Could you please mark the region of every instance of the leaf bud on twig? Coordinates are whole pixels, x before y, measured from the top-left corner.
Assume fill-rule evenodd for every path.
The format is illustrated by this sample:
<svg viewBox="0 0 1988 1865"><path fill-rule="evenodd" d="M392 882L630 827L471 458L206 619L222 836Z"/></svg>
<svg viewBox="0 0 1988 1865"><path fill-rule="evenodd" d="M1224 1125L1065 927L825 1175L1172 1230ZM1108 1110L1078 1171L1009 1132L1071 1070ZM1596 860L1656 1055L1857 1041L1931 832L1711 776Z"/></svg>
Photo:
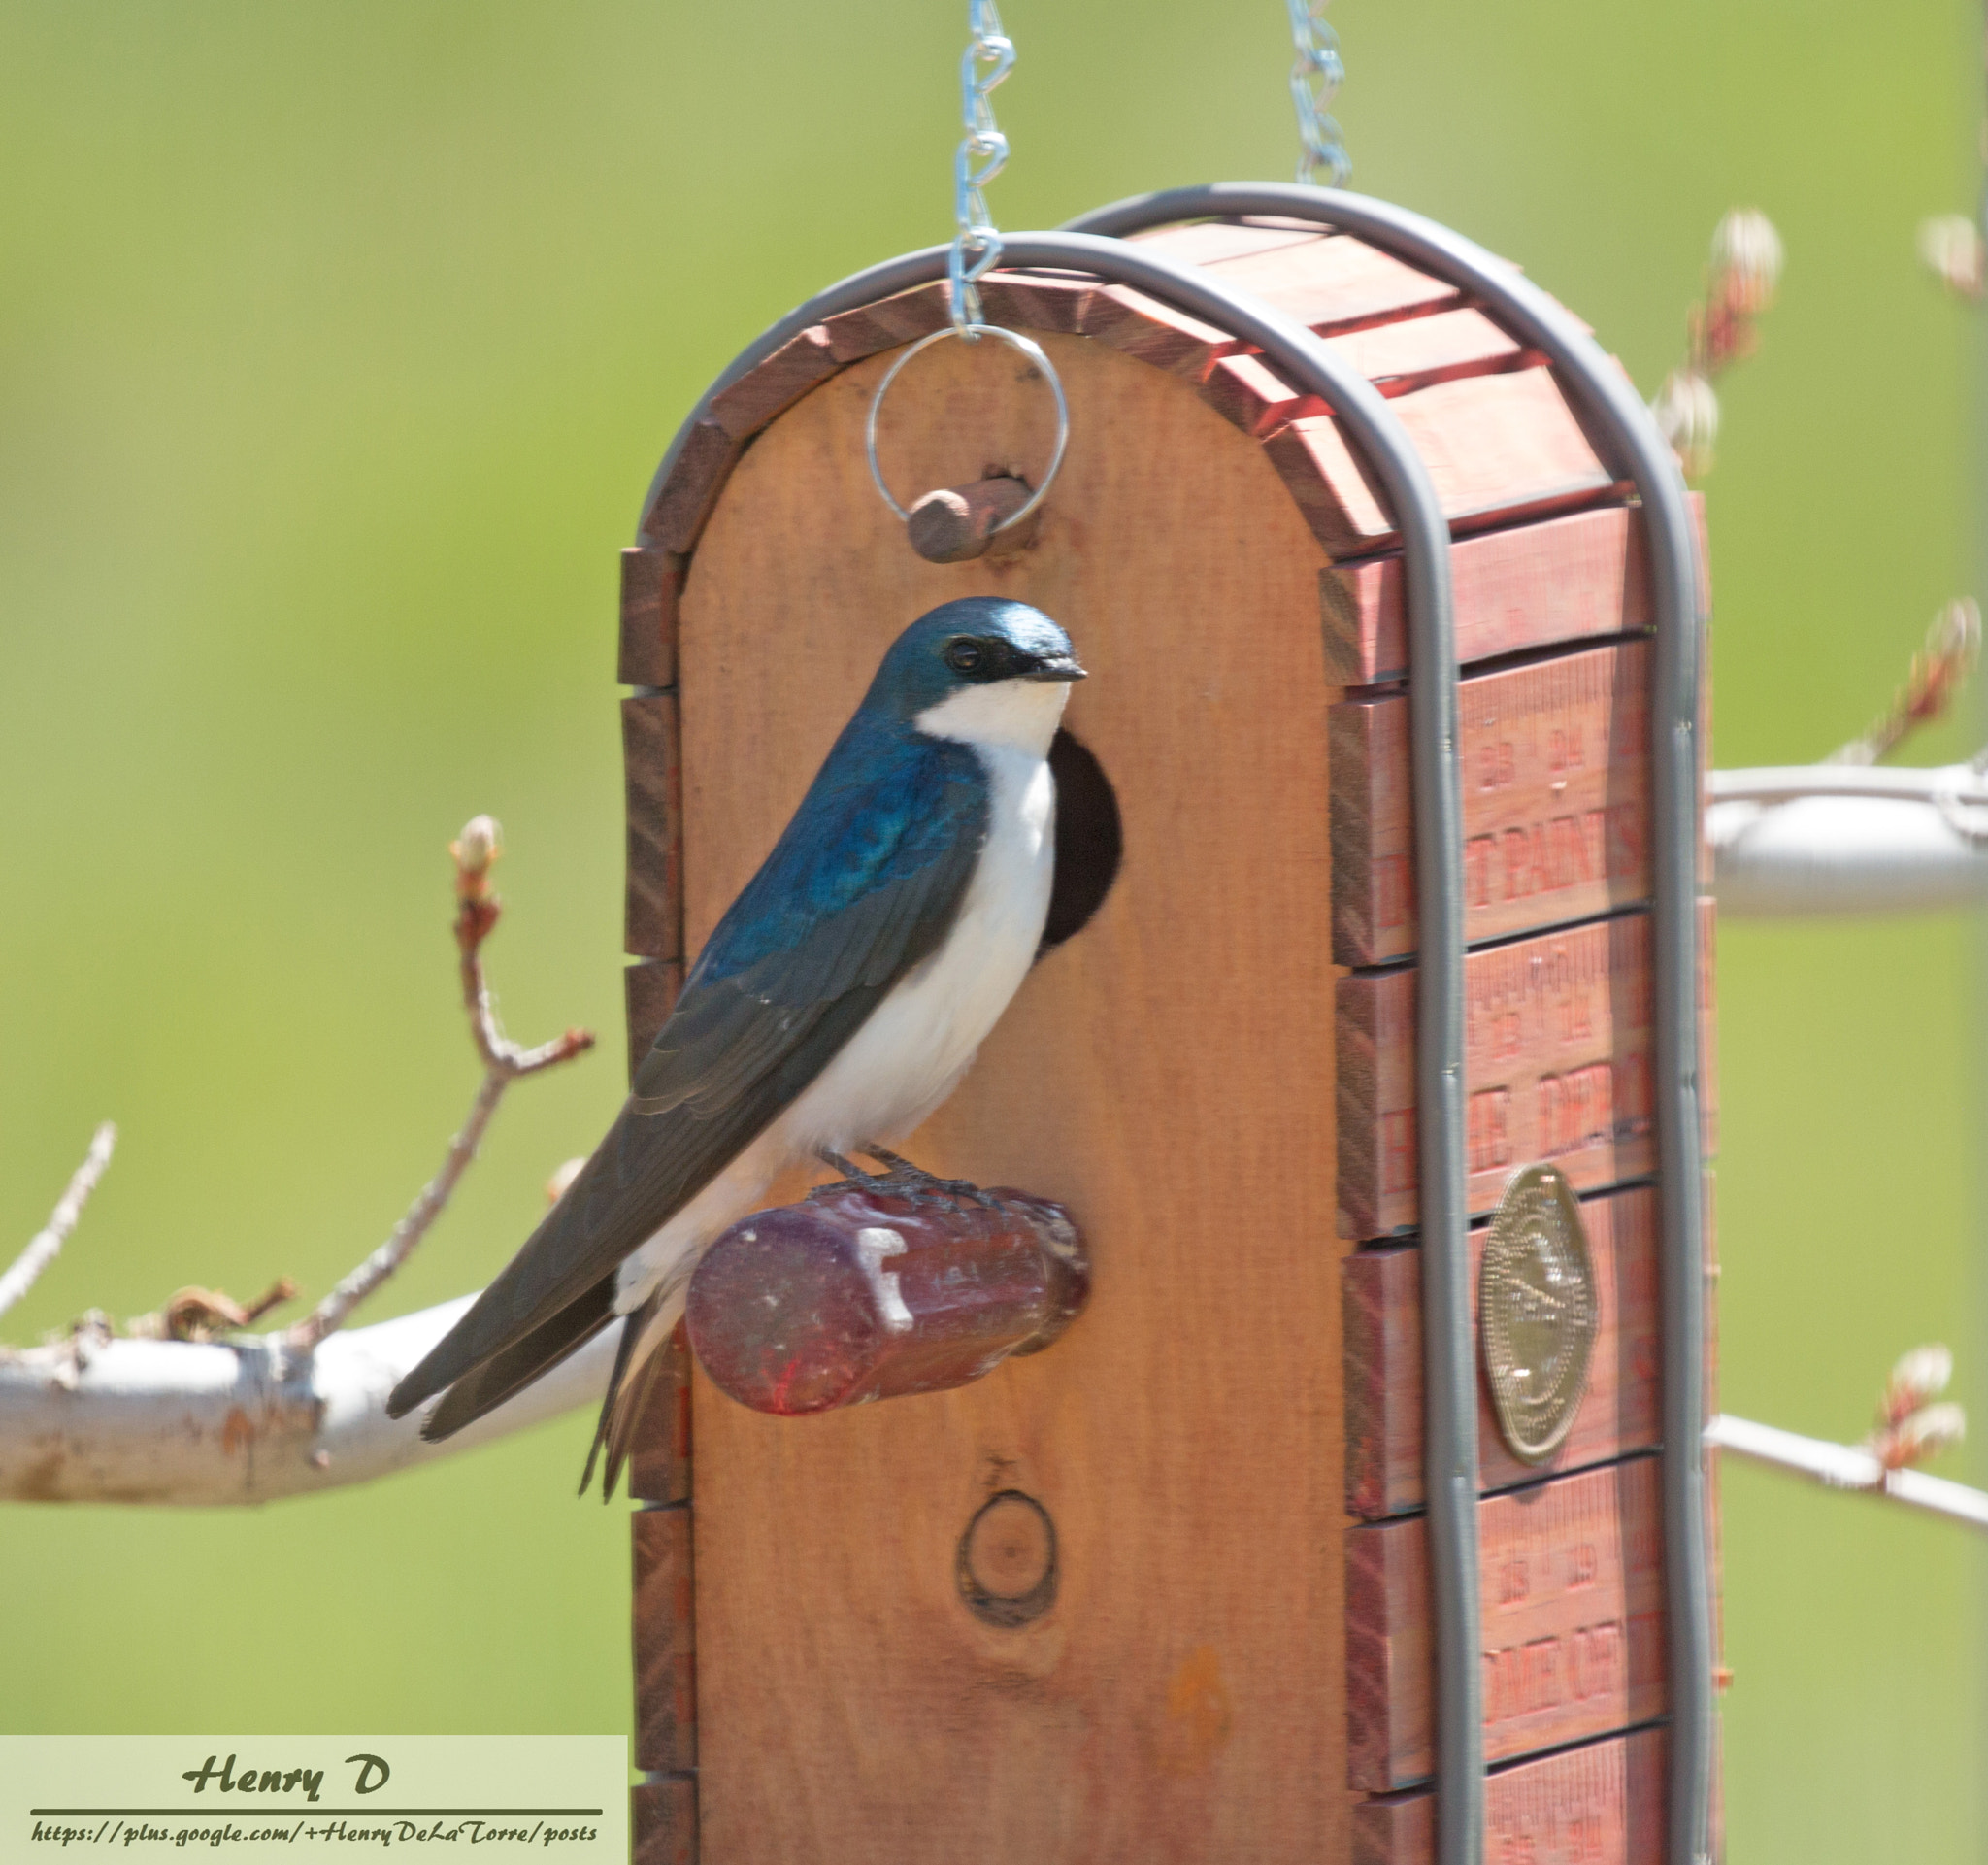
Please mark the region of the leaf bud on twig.
<svg viewBox="0 0 1988 1865"><path fill-rule="evenodd" d="M1724 300L1737 313L1750 317L1770 308L1773 302L1784 261L1784 247L1774 227L1764 214L1754 209L1732 209L1716 227L1712 244L1713 296Z"/></svg>
<svg viewBox="0 0 1988 1865"><path fill-rule="evenodd" d="M1984 290L1984 274L1988 274L1988 255L1980 229L1965 216L1954 214L1929 217L1919 224L1917 245L1920 258L1950 292L1971 299L1980 299Z"/></svg>
<svg viewBox="0 0 1988 1865"><path fill-rule="evenodd" d="M1672 370L1650 409L1658 426L1678 455L1686 477L1700 478L1711 469L1719 423L1719 406L1716 391L1703 374L1687 367Z"/></svg>
<svg viewBox="0 0 1988 1865"><path fill-rule="evenodd" d="M1951 1352L1944 1345L1931 1344L1914 1349L1902 1356L1890 1373L1882 1400L1882 1422L1893 1427L1941 1393L1951 1381L1953 1361Z"/></svg>
<svg viewBox="0 0 1988 1865"><path fill-rule="evenodd" d="M1965 1437L1965 1415L1962 1406L1948 1402L1927 1406L1909 1415L1879 1436L1873 1448L1887 1471L1915 1466L1963 1441Z"/></svg>
<svg viewBox="0 0 1988 1865"><path fill-rule="evenodd" d="M450 851L459 872L459 890L466 898L481 896L490 868L503 852L501 825L487 814L474 816L450 845Z"/></svg>

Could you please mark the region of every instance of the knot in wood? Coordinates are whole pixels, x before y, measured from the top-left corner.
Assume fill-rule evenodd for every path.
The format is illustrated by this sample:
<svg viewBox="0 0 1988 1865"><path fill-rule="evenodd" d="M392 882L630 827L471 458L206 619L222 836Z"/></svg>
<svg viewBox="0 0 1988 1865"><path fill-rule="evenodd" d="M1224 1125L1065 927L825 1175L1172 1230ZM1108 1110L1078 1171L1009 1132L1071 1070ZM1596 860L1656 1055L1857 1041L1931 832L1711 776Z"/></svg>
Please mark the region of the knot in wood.
<svg viewBox="0 0 1988 1865"><path fill-rule="evenodd" d="M1004 1490L988 1499L971 1520L959 1545L957 1580L962 1598L979 1619L1004 1628L1018 1627L1044 1615L1053 1603L1056 1590L1056 1539L1052 1519L1038 1501L1017 1490Z"/></svg>

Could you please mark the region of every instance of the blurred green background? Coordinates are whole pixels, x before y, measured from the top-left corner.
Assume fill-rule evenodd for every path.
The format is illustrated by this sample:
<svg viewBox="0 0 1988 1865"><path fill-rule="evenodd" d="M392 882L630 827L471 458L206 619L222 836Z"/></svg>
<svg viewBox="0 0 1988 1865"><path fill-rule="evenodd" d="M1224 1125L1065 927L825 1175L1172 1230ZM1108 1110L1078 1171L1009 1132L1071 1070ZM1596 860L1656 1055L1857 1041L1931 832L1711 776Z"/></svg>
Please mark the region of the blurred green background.
<svg viewBox="0 0 1988 1865"><path fill-rule="evenodd" d="M527 1041L578 1020L617 1030L620 835L612 645L614 558L660 450L706 380L765 322L835 276L946 234L963 6L866 0L820 15L630 0L48 4L0 6L0 1241L37 1227L99 1117L122 1123L117 1164L68 1252L4 1330L18 1342L94 1306L129 1315L190 1281L245 1294L288 1271L314 1295L381 1236L437 1160L475 1081L453 996L445 843L479 809L507 823L510 917L490 955L508 1021ZM1677 354L1710 227L1736 202L1765 208L1791 250L1762 355L1732 380L1710 506L1717 602L1716 747L1722 764L1807 758L1849 737L1887 697L1938 602L1974 584L1975 325L1914 264L1917 218L1972 203L1979 17L1964 0L1471 5L1339 3L1357 185L1430 213L1506 252L1586 316L1649 393ZM569 1500L586 1426L578 1416L421 1475L248 1515L8 1508L0 1521L0 1727L29 1730L617 1730L629 1720L622 1513ZM1820 1435L1855 1437L1893 1354L1929 1337L1961 1350L1960 1398L1979 1394L1977 933L1951 917L1721 931L1723 1365L1729 1409ZM1734 1468L1725 1477L1728 1832L1735 1860L1973 1859L1981 1851L1982 1566L1964 1531ZM991 195L1004 225L1038 226L1143 187L1289 172L1288 44L1276 3L1009 4L1021 63L998 102L1015 159ZM380 1311L421 1306L486 1278L532 1219L548 1168L590 1145L619 1094L619 1043L514 1094L454 1209ZM1909 755L1958 756L1973 735L1957 725Z"/></svg>

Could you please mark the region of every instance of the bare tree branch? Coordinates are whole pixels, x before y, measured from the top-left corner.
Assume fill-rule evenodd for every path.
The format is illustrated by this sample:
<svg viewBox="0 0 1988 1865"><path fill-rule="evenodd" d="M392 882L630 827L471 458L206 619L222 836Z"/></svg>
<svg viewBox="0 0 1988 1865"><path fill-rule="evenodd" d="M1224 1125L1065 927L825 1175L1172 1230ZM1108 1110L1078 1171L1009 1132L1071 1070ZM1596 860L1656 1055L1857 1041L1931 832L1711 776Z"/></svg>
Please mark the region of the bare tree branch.
<svg viewBox="0 0 1988 1865"><path fill-rule="evenodd" d="M510 1082L583 1054L595 1039L580 1029L529 1049L510 1041L499 1024L480 955L502 912L488 876L499 851L499 828L485 816L471 822L450 849L455 861L461 996L484 1074L468 1116L438 1171L387 1240L295 1327L256 1336L243 1331L293 1289L285 1278L248 1305L210 1288L181 1288L159 1312L130 1324L121 1336L94 1311L54 1343L22 1350L0 1346L0 1499L199 1504L256 1502L357 1482L507 1434L600 1397L615 1347L606 1333L491 1415L440 1446L421 1442L418 1416L387 1419L384 1398L468 1309L471 1296L370 1327L340 1331L350 1311L401 1265L446 1206ZM0 1281L0 1311L18 1298L61 1247L109 1158L115 1130L105 1125L46 1229Z"/></svg>
<svg viewBox="0 0 1988 1865"><path fill-rule="evenodd" d="M26 1349L0 1349L0 1500L211 1506L265 1502L363 1482L474 1448L601 1399L618 1336L610 1329L498 1410L441 1445L421 1441L419 1413L393 1421L384 1415L385 1396L459 1318L475 1296L465 1296L433 1308L334 1335L309 1354L292 1353L282 1331L208 1344L115 1337L99 1322L83 1322L69 1341Z"/></svg>
<svg viewBox="0 0 1988 1865"><path fill-rule="evenodd" d="M104 1122L97 1128L84 1158L72 1177L46 1226L27 1245L0 1280L0 1315L19 1302L56 1256L80 1220L82 1212L109 1165L117 1134L114 1123Z"/></svg>
<svg viewBox="0 0 1988 1865"><path fill-rule="evenodd" d="M457 913L454 924L464 1006L485 1072L464 1124L450 1142L442 1166L384 1242L324 1297L313 1313L288 1330L284 1343L294 1352L309 1353L343 1324L354 1308L387 1280L409 1256L445 1208L460 1177L474 1158L490 1120L512 1082L570 1060L591 1049L595 1039L589 1031L577 1029L530 1049L508 1039L498 1022L480 952L502 914L502 903L489 884L489 871L501 852L501 831L493 818L481 815L471 821L449 849L456 865Z"/></svg>

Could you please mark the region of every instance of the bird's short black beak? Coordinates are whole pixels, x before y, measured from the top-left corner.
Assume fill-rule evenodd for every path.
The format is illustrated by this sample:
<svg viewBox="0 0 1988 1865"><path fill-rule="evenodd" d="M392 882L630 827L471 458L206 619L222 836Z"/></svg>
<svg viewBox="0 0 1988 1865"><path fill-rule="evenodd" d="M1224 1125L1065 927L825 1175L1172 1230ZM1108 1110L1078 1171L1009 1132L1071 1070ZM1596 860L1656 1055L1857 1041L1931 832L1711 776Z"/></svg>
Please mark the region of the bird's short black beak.
<svg viewBox="0 0 1988 1865"><path fill-rule="evenodd" d="M1031 681L1047 682L1075 682L1087 678L1087 673L1073 655L1032 657L1023 671L1023 677Z"/></svg>

